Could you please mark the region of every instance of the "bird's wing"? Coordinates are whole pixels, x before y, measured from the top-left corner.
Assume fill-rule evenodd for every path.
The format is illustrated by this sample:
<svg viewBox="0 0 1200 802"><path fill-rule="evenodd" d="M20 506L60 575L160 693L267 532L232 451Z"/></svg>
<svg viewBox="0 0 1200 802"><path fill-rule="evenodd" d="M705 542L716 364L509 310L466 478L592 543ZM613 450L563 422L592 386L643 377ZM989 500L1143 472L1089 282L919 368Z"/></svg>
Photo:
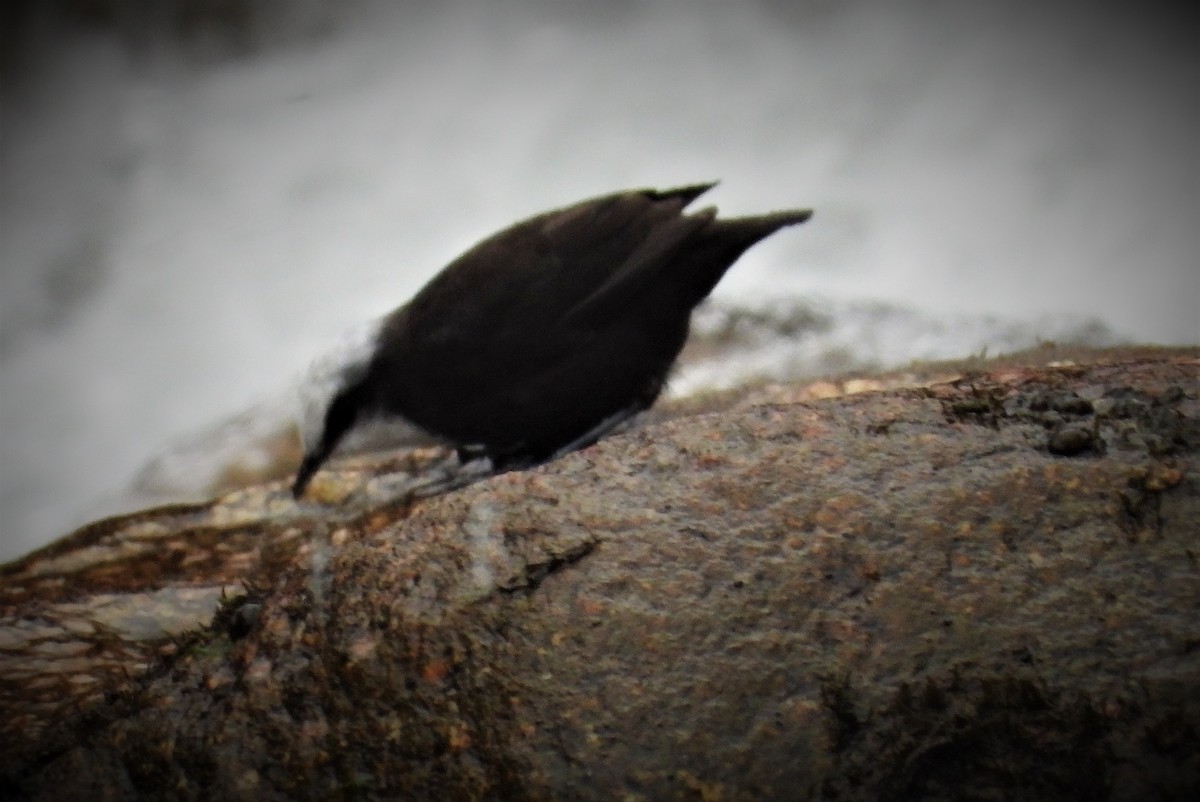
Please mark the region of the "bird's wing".
<svg viewBox="0 0 1200 802"><path fill-rule="evenodd" d="M638 299L671 261L672 257L715 218L716 209L709 208L692 215L663 214L652 221L633 249L619 261L614 260L613 267L607 278L562 314L560 321L568 325L589 328L601 326L606 322L620 316L621 310Z"/></svg>
<svg viewBox="0 0 1200 802"><path fill-rule="evenodd" d="M482 241L454 261L410 302L406 314L410 323L426 334L428 341L450 347L477 347L484 332L495 350L554 347L547 339L600 326L641 290L677 247L712 218L711 210L684 217L682 208L711 184L665 191L643 190L620 193L590 200L520 222Z"/></svg>
<svg viewBox="0 0 1200 802"><path fill-rule="evenodd" d="M526 276L525 291L513 310L519 314L536 314L539 321L554 330L599 328L621 315L623 306L633 301L669 262L675 251L711 221L716 211L708 209L694 215L683 216L684 207L712 184L705 184L665 191L647 190L624 192L544 216L534 228L532 234L539 260Z"/></svg>

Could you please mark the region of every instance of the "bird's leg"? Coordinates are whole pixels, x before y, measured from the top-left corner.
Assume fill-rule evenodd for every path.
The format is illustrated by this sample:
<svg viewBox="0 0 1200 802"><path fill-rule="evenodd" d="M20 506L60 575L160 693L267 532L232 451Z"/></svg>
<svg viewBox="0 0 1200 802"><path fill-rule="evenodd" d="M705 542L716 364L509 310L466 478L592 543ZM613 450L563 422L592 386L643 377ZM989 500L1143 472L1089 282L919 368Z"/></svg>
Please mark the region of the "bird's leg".
<svg viewBox="0 0 1200 802"><path fill-rule="evenodd" d="M414 498L419 498L437 495L462 488L494 473L492 462L487 458L487 453L478 446L468 446L457 448L444 459L424 471L425 477L415 482L408 489ZM464 458L464 452L472 455Z"/></svg>
<svg viewBox="0 0 1200 802"><path fill-rule="evenodd" d="M497 474L528 469L555 460L564 455L591 445L642 411L642 405L632 405L605 418L582 434L547 455L518 449L507 452L495 452L480 444L459 445L444 460L425 471L426 478L412 485L409 490L413 497L427 497L452 491Z"/></svg>
<svg viewBox="0 0 1200 802"><path fill-rule="evenodd" d="M456 447L455 452L460 463L465 465L478 459L490 456L487 447L481 444L465 444Z"/></svg>

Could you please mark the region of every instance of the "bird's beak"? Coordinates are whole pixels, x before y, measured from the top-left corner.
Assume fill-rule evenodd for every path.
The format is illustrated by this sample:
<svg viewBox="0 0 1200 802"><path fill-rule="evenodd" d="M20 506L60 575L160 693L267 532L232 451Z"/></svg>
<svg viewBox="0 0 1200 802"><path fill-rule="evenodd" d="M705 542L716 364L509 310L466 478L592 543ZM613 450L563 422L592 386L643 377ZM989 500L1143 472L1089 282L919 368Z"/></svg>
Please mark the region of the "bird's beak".
<svg viewBox="0 0 1200 802"><path fill-rule="evenodd" d="M304 493L311 479L318 469L321 463L321 458L316 454L306 454L299 468L291 490L294 499L299 500Z"/></svg>

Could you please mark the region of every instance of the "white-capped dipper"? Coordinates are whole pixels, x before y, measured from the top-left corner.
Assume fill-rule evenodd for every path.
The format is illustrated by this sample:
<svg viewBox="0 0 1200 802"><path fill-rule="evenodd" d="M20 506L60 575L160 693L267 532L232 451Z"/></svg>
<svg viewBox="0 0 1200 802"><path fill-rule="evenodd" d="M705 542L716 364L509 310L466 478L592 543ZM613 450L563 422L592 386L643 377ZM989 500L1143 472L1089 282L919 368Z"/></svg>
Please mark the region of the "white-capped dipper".
<svg viewBox="0 0 1200 802"><path fill-rule="evenodd" d="M335 367L303 424L305 454L291 491L299 499L316 471L351 430L371 420L399 418L457 448L459 458L489 456L494 470L534 465L589 444L655 401L687 337L691 314L743 252L778 229L808 220L812 210L788 210L750 217L717 219L714 207L684 215L684 208L714 183L664 190L633 190L591 199L520 222L480 242L446 267L406 304L393 311L374 328L360 352Z"/></svg>

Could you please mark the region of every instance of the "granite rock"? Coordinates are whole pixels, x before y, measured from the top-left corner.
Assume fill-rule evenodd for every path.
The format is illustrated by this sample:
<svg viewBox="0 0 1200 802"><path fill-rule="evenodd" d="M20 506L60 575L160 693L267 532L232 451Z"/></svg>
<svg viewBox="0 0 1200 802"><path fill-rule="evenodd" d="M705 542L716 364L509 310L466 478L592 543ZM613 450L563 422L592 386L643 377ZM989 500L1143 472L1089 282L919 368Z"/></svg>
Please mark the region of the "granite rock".
<svg viewBox="0 0 1200 802"><path fill-rule="evenodd" d="M534 470L503 474L430 499L395 492L405 478L437 462L437 452L361 457L336 463L314 493L322 503L292 504L282 482L251 487L205 504L156 509L95 524L0 573L0 792L26 799L610 799L643 800L885 799L1187 799L1200 785L1200 363L1192 354L1161 357L1057 367L1010 366L937 384L813 400L798 385L760 386L717 411L656 421Z"/></svg>

